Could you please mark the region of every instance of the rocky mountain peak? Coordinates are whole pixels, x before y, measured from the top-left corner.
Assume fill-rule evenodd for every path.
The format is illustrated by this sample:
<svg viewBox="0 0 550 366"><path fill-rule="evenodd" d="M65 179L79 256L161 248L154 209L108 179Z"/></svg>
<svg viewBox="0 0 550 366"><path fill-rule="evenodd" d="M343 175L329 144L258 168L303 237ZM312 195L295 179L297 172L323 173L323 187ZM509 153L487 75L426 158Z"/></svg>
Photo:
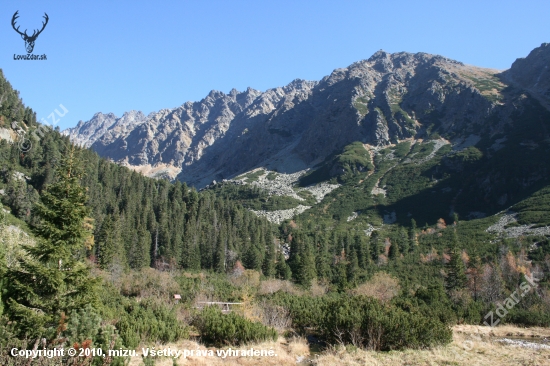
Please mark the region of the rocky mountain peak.
<svg viewBox="0 0 550 366"><path fill-rule="evenodd" d="M518 60L502 77L498 71L468 66L441 56L424 53L390 53L380 50L367 59L336 70L318 82L296 79L284 86L270 89L263 92L250 88L243 92L233 89L227 94L213 90L199 102L186 102L179 107L152 113L146 117L140 112L129 112L119 119L114 116L97 114L89 121L65 132L74 140L83 142L102 155L134 167L170 167L171 178L179 171L179 179L201 187L215 180L225 179L259 167L290 173L311 167L355 140L375 146L390 145L407 138L424 138L435 132L449 136L468 135L490 128L486 120L504 100L504 88L509 81L524 89L531 90L541 98L550 98L548 68L549 45L543 45L523 60Z"/></svg>
<svg viewBox="0 0 550 366"><path fill-rule="evenodd" d="M512 65L510 69L503 73L505 78L512 83L522 88L527 90L544 105L550 109L550 43L542 43L540 47L533 49L526 58L518 58Z"/></svg>

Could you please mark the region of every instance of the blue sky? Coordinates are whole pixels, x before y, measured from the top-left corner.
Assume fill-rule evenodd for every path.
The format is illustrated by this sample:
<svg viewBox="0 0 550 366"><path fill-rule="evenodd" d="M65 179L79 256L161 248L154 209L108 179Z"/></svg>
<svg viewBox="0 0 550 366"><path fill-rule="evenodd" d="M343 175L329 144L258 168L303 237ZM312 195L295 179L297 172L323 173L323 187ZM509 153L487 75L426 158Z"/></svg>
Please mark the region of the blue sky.
<svg viewBox="0 0 550 366"><path fill-rule="evenodd" d="M335 69L369 57L380 48L390 52L424 52L441 55L477 66L505 69L518 57L524 57L543 42L550 42L550 1L446 1L369 1L282 0L278 1L213 0L179 1L11 1L3 0L0 9L0 67L26 103L36 111L39 119L46 117L62 104L69 112L60 121L61 128L73 127L79 120L88 120L97 112L112 112L119 116L125 111L135 109L148 113L202 99L212 89L228 92L233 88L241 91L249 87L261 90L285 85L296 78L318 80ZM40 28L44 11L49 15L49 23L36 42L33 54L47 54L48 61L14 61L13 54L26 54L23 41L11 27L11 18L18 9L20 30Z"/></svg>

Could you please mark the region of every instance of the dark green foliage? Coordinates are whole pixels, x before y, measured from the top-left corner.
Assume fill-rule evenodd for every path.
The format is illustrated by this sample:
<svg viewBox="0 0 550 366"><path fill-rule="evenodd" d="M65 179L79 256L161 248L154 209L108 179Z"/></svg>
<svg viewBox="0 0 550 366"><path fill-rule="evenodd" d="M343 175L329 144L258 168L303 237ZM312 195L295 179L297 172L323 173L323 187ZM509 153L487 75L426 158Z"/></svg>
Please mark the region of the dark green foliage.
<svg viewBox="0 0 550 366"><path fill-rule="evenodd" d="M511 324L521 324L525 326L531 326L546 327L550 326L550 314L546 312L540 311L536 308L532 309L523 309L519 307L516 308L512 308L506 316L505 322Z"/></svg>
<svg viewBox="0 0 550 366"><path fill-rule="evenodd" d="M326 300L324 297L298 296L281 292L277 292L268 299L277 305L282 306L289 311L291 317L293 329L301 334L305 334L307 328L317 328L322 321L324 315L321 311L322 307Z"/></svg>
<svg viewBox="0 0 550 366"><path fill-rule="evenodd" d="M262 269L268 243L273 243L272 225L234 202L218 197L212 192L198 192L179 182L172 184L163 180L154 180L100 158L93 152L76 148L84 164L85 174L80 185L86 189L89 198L86 204L91 210L90 216L94 219L95 246L85 254L105 269L113 265L138 269L150 266L163 269L183 267L190 270L231 268L237 259L243 259L251 237L255 235L262 240L253 243L253 257L254 268ZM67 143L67 138L52 130L47 130L42 137L27 154L21 155L17 147L0 140L0 156L6 156L7 160L0 160L0 182L10 194L2 197L11 210L30 224L36 224L38 216L26 208L38 199L38 193L53 181L53 174L63 155L63 148ZM276 207L290 200L293 208L300 202L293 198L274 198L261 204ZM14 178L17 171L32 178L28 181Z"/></svg>
<svg viewBox="0 0 550 366"><path fill-rule="evenodd" d="M344 343L375 350L392 350L408 348L422 348L449 343L452 339L452 331L448 326L435 319L404 311L394 307L384 307L375 300L362 297L353 297L351 298L340 298L327 301L323 307L324 319L320 326L325 337L332 343Z"/></svg>
<svg viewBox="0 0 550 366"><path fill-rule="evenodd" d="M305 236L297 236L292 239L290 251L289 263L293 276L297 283L307 288L311 285L312 281L316 278L316 272L315 253L309 238Z"/></svg>
<svg viewBox="0 0 550 366"><path fill-rule="evenodd" d="M188 302L192 302L199 293L203 294L206 298L223 300L224 301L237 302L242 301L242 293L241 289L232 284L225 274L211 273L203 274L194 277L182 275L175 278L181 289L182 300Z"/></svg>
<svg viewBox="0 0 550 366"><path fill-rule="evenodd" d="M467 280L465 273L465 267L461 255L462 253L459 247L458 243L458 239L455 231L453 234L452 246L450 248L448 253L450 257L449 261L445 267L446 272L445 283L445 287L447 291L458 290L464 288L466 284Z"/></svg>
<svg viewBox="0 0 550 366"><path fill-rule="evenodd" d="M24 106L19 96L19 92L13 89L10 83L5 78L1 68L0 71L0 128L9 128L13 120L24 124L24 127L28 128L36 125L36 115L32 109Z"/></svg>
<svg viewBox="0 0 550 366"><path fill-rule="evenodd" d="M550 187L546 187L536 192L530 197L513 206L511 210L519 212L518 223L522 225L527 224L534 224L537 226L543 226L550 225Z"/></svg>
<svg viewBox="0 0 550 366"><path fill-rule="evenodd" d="M276 277L283 280L288 280L291 278L292 274L290 267L286 261L284 256L282 252L280 252L279 255L276 265Z"/></svg>
<svg viewBox="0 0 550 366"><path fill-rule="evenodd" d="M301 204L311 204L315 202L314 197L305 192L299 192L298 195L303 196L309 201L304 202L289 196L283 196L269 195L267 191L254 186L241 185L237 185L229 183L220 183L210 190L218 196L231 201L240 203L244 207L256 210L265 210L270 211L288 209L294 208Z"/></svg>
<svg viewBox="0 0 550 366"><path fill-rule="evenodd" d="M401 158L405 157L409 152L411 147L411 142L409 141L404 141L406 142L402 142L396 145L395 149L394 154L396 157Z"/></svg>
<svg viewBox="0 0 550 366"><path fill-rule="evenodd" d="M389 248L389 252L388 255L389 259L393 260L397 260L399 258L400 252L398 244L394 242L394 243L391 244Z"/></svg>
<svg viewBox="0 0 550 366"><path fill-rule="evenodd" d="M31 211L34 204L38 202L39 198L39 194L31 185L26 182L25 178L14 171L9 170L4 173L5 178L4 180L6 185L5 194L3 198L4 203L11 208L12 214L17 217L28 222L31 220Z"/></svg>
<svg viewBox="0 0 550 366"><path fill-rule="evenodd" d="M371 260L375 262L378 261L378 256L382 253L383 243L379 233L377 231L373 231L371 234L370 239L370 252Z"/></svg>
<svg viewBox="0 0 550 366"><path fill-rule="evenodd" d="M240 345L252 342L260 342L268 340L275 341L278 336L277 332L272 328L267 327L260 323L250 321L234 313L223 314L220 309L215 306L208 306L202 310L193 322L203 340L219 345Z"/></svg>
<svg viewBox="0 0 550 366"><path fill-rule="evenodd" d="M259 177L260 177L265 174L265 171L263 169L259 169L259 170L234 178L237 179L242 179L246 181L247 183L251 183L257 181Z"/></svg>
<svg viewBox="0 0 550 366"><path fill-rule="evenodd" d="M355 286L357 283L359 272L359 264L357 255L355 250L353 248L351 251L350 249L350 254L348 255L349 261L347 264L347 282L353 286Z"/></svg>
<svg viewBox="0 0 550 366"><path fill-rule="evenodd" d="M318 169L312 171L300 178L300 186L306 186L328 180L335 177L342 183L354 178L355 174L362 172L366 172L374 168L371 161L370 153L366 150L361 142L355 142L344 147L342 154L329 156Z"/></svg>
<svg viewBox="0 0 550 366"><path fill-rule="evenodd" d="M97 244L96 247L96 251L99 265L102 269L106 269L113 263L123 264L125 259L124 254L124 250L120 246L120 234L116 220L109 214L103 221L103 222L96 239Z"/></svg>
<svg viewBox="0 0 550 366"><path fill-rule="evenodd" d="M461 164L474 162L481 159L483 157L483 153L477 148L473 146L471 146L451 156L450 160L452 161L454 160L456 165L456 163Z"/></svg>
<svg viewBox="0 0 550 366"><path fill-rule="evenodd" d="M66 329L63 333L63 336L67 337L69 344L80 343L86 340L92 340L96 338L100 329L101 323L101 317L96 312L90 304L79 310L76 309L72 311L68 318L68 322L66 322ZM64 318L61 322L65 322Z"/></svg>
<svg viewBox="0 0 550 366"><path fill-rule="evenodd" d="M269 172L267 176L266 175L266 179L271 180L269 181L275 180L275 179L277 175L277 173L273 172Z"/></svg>
<svg viewBox="0 0 550 366"><path fill-rule="evenodd" d="M119 321L117 327L122 338L125 346L131 349L135 348L142 342L150 342L159 341L164 343L173 342L188 337L188 328L183 324L177 320L176 312L165 305L159 304L152 301L146 301L138 302L134 300L125 301L123 311L121 311Z"/></svg>
<svg viewBox="0 0 550 366"><path fill-rule="evenodd" d="M292 319L292 326L299 332L303 332L307 329L316 329L322 335L322 339L330 344L344 343L376 350L385 350L409 348L421 348L450 343L452 334L451 329L437 318L422 314L417 307L410 307L407 311L392 305L382 305L377 300L360 296L350 296L346 294L320 297L297 296L283 293L278 293L270 297L270 301L288 309Z"/></svg>
<svg viewBox="0 0 550 366"><path fill-rule="evenodd" d="M262 270L263 274L267 277L275 277L276 273L276 245L275 241L268 237L268 240L266 244L266 251L264 259L262 266Z"/></svg>
<svg viewBox="0 0 550 366"><path fill-rule="evenodd" d="M63 331L61 335L66 338L67 344L72 345L77 344L81 345L88 341L92 341L89 347L94 348L100 348L105 351L111 349L118 349L123 347L122 339L112 325L108 324L102 324L102 319L92 306L88 305L84 308L79 310L74 310L70 315L67 323L63 317L59 327L66 327L65 331ZM124 357L113 357L111 365L116 366L124 366ZM98 356L94 358L93 365L102 366L105 358Z"/></svg>
<svg viewBox="0 0 550 366"><path fill-rule="evenodd" d="M41 203L37 205L36 210L40 223L35 232L39 240L35 247L26 247L30 257L20 261L20 268L11 269L8 273L9 282L8 297L8 309L11 319L17 320L19 332L30 337L45 336L49 338L55 337L56 322L64 315L97 301L96 292L97 279L91 278L89 269L83 259L89 240L91 226L87 220L90 209L84 204L87 200L86 191L81 185L82 173L78 154L74 148L68 147L64 158L56 171L55 182L47 187L46 191L42 193Z"/></svg>

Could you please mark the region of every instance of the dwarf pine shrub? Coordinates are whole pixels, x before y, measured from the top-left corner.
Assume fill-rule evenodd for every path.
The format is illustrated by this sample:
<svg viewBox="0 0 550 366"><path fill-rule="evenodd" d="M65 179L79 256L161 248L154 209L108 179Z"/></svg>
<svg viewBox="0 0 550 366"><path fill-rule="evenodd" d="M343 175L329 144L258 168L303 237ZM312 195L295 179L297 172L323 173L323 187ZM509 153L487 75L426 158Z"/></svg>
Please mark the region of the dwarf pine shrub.
<svg viewBox="0 0 550 366"><path fill-rule="evenodd" d="M269 340L275 341L279 335L274 329L257 322L253 322L235 313L223 314L218 307L210 306L203 309L197 318L192 323L197 329L203 340L220 345L239 345L254 342L259 342Z"/></svg>

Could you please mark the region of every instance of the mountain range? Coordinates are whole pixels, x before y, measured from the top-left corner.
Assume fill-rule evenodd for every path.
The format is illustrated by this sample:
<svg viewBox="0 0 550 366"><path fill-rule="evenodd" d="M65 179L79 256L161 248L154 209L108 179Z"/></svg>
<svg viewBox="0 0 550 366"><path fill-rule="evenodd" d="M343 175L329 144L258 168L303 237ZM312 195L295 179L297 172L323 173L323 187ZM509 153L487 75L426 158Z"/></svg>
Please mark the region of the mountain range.
<svg viewBox="0 0 550 366"><path fill-rule="evenodd" d="M179 107L145 115L133 110L119 118L112 114L98 113L91 119L63 132L75 142L91 148L102 156L151 176L175 178L200 188L222 181L259 187L277 195L277 190L288 199L284 204L268 205L270 210L292 210L291 214L278 215L277 222L297 214L318 203L339 184L353 184L370 197L368 202L351 192L352 202L338 215L346 217L378 207L378 217L407 219L413 215L430 221L460 212L463 217L475 218L493 214L527 197L550 183L550 173L546 159L550 150L550 44L545 42L524 58L517 59L508 70L494 70L472 66L440 56L423 53L387 53L379 50L370 58L336 70L319 81L294 80L286 86L261 92L250 88L243 92L232 90L227 94L213 90L200 102L188 102ZM332 183L309 193L295 187L322 183ZM430 214L418 211L418 206L431 201ZM342 192L334 200L345 206ZM256 202L251 208L267 207L265 203Z"/></svg>
<svg viewBox="0 0 550 366"><path fill-rule="evenodd" d="M288 85L262 92L249 88L242 93L234 89L227 94L212 90L202 101L185 103L175 109L166 109L147 115L134 111L127 112L120 118L111 113L97 113L89 120L63 132L74 141L96 151L99 155L138 169L149 175L163 174L173 178L179 172L178 178L200 187L213 181L231 177L261 166L278 171L291 172L314 166L332 153L357 140L376 146L384 146L409 138L423 138L434 132L456 139L472 134L497 133L508 119L507 115L516 109L512 90L523 89L548 108L550 101L549 44L543 44L526 58L517 60L508 71L501 71L470 66L439 56L422 53L387 53L379 50L370 58L336 70L319 81L294 80ZM502 116L497 122L489 122L496 115Z"/></svg>

